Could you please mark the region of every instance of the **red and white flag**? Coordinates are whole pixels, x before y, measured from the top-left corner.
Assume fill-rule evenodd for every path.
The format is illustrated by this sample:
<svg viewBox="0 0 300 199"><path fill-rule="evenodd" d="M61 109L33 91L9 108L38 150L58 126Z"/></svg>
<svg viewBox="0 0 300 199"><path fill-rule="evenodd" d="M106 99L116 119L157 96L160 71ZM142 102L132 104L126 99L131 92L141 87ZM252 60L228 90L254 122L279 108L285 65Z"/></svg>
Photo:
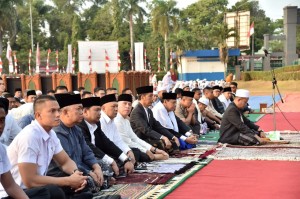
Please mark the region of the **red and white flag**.
<svg viewBox="0 0 300 199"><path fill-rule="evenodd" d="M160 47L158 47L158 57L157 55L158 63L158 71L159 73L161 69L160 66Z"/></svg>
<svg viewBox="0 0 300 199"><path fill-rule="evenodd" d="M72 64L72 73L76 72L75 71L75 60L76 52L76 48L74 48L73 51Z"/></svg>
<svg viewBox="0 0 300 199"><path fill-rule="evenodd" d="M145 48L144 50L144 70L148 69L147 68L147 52Z"/></svg>
<svg viewBox="0 0 300 199"><path fill-rule="evenodd" d="M8 59L9 63L9 73L13 73L14 71L12 60L12 50L9 42L7 42L7 47L6 58Z"/></svg>
<svg viewBox="0 0 300 199"><path fill-rule="evenodd" d="M56 72L59 72L59 62L58 57L59 59L59 53L57 49L56 52L56 65L57 69L56 67Z"/></svg>
<svg viewBox="0 0 300 199"><path fill-rule="evenodd" d="M248 37L252 36L254 33L254 22L252 22L252 23L249 30L248 35Z"/></svg>
<svg viewBox="0 0 300 199"><path fill-rule="evenodd" d="M39 73L40 59L40 54L39 43L37 43L36 58L36 71L34 72Z"/></svg>
<svg viewBox="0 0 300 199"><path fill-rule="evenodd" d="M172 53L173 55L172 50L172 49L170 49L170 69L174 68L173 67L173 60Z"/></svg>
<svg viewBox="0 0 300 199"><path fill-rule="evenodd" d="M13 52L14 60L14 66L15 64L14 73L17 74L18 74L18 63L16 55L16 52Z"/></svg>
<svg viewBox="0 0 300 199"><path fill-rule="evenodd" d="M32 51L30 48L28 59L28 71L30 76L32 74L31 67L31 59L32 55Z"/></svg>
<svg viewBox="0 0 300 199"><path fill-rule="evenodd" d="M132 50L131 48L129 53L130 55L131 69L133 72L133 57Z"/></svg>
<svg viewBox="0 0 300 199"><path fill-rule="evenodd" d="M91 74L93 69L92 66L92 59L91 61L92 57L92 52L90 47L89 54L89 58L88 56L89 62L89 71Z"/></svg>
<svg viewBox="0 0 300 199"><path fill-rule="evenodd" d="M121 62L120 57L119 50L117 50L117 55L118 67L118 71L120 71L121 67Z"/></svg>
<svg viewBox="0 0 300 199"><path fill-rule="evenodd" d="M107 51L105 49L105 71L108 72L109 70L109 59Z"/></svg>
<svg viewBox="0 0 300 199"><path fill-rule="evenodd" d="M0 56L0 75L2 75L2 67L3 69L2 64L2 60Z"/></svg>
<svg viewBox="0 0 300 199"><path fill-rule="evenodd" d="M49 64L50 60L48 59L50 59L50 55L51 51L52 50L48 49L47 58L46 72L46 75L49 75Z"/></svg>

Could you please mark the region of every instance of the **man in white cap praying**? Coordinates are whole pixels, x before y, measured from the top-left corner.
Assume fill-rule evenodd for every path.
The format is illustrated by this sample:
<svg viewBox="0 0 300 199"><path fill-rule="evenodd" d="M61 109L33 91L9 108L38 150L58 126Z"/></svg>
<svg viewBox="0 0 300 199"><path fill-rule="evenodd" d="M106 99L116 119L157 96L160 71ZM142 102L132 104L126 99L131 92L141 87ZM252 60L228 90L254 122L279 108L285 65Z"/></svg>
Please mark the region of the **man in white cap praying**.
<svg viewBox="0 0 300 199"><path fill-rule="evenodd" d="M237 145L250 145L265 144L265 140L261 138L265 138L265 134L260 128L260 127L253 123L243 115L242 111L249 99L250 93L248 90L238 89L235 96L233 103L229 104L229 105L224 114L221 122L220 135L219 142Z"/></svg>

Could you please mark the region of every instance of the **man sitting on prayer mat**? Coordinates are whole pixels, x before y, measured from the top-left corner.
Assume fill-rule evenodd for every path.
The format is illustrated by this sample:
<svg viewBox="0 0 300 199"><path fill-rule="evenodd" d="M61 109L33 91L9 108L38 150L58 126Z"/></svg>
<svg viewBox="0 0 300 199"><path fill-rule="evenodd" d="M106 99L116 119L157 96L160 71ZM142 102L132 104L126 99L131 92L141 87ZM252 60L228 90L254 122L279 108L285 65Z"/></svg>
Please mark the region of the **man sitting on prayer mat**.
<svg viewBox="0 0 300 199"><path fill-rule="evenodd" d="M193 102L194 92L188 91L184 91L183 90L181 102L177 103L175 111L176 116L181 119L184 123L190 127L195 134L199 135L200 133L200 123L195 116L195 112L196 110L195 105Z"/></svg>
<svg viewBox="0 0 300 199"><path fill-rule="evenodd" d="M100 119L101 129L104 133L108 139L109 138L112 142L114 142L116 146L121 149L123 153L122 156L122 163L124 164L125 172L128 173L132 173L134 169L134 165L136 161L135 156L133 152L128 146L126 143L124 143L118 131L114 121L118 111L118 106L115 94L110 94L101 98L100 102L101 110L101 115ZM126 154L125 156L123 155Z"/></svg>
<svg viewBox="0 0 300 199"><path fill-rule="evenodd" d="M107 164L110 165L115 175L118 176L120 172L119 168L116 161L119 160L124 167L125 173L130 173L134 170L134 166L131 161L124 162L129 158L114 142L114 140L111 141L104 133L101 128L100 121L101 101L99 97L92 97L90 98L82 99L84 120L78 125L81 129L84 135L86 141L94 153L97 158L100 159ZM108 174L105 172L104 170L104 174Z"/></svg>
<svg viewBox="0 0 300 199"><path fill-rule="evenodd" d="M266 137L265 133L256 125L249 120L243 115L242 111L249 99L250 94L249 90L239 89L236 92L234 100L228 107L225 112L222 119L220 131L220 137L218 141L222 143L225 143L237 145L243 145L247 146L250 145L265 144L265 140L261 139Z"/></svg>
<svg viewBox="0 0 300 199"><path fill-rule="evenodd" d="M130 125L129 119L129 115L132 107L132 96L128 94L121 94L118 98L118 112L117 116L114 121L117 127L118 131L121 136L123 140L133 151L135 155L137 162L148 162L154 160L163 160L168 159L169 155L164 151L152 146L152 145L137 137L137 136L133 131Z"/></svg>
<svg viewBox="0 0 300 199"><path fill-rule="evenodd" d="M176 116L174 112L176 107L176 102L177 94L175 93L163 93L162 97L163 103L159 103L152 109L154 118L158 121L159 121L161 125L167 129L179 139L180 139L185 142L191 144L196 144L198 140L196 135L195 137L190 127L185 124L181 119Z"/></svg>
<svg viewBox="0 0 300 199"><path fill-rule="evenodd" d="M83 117L83 111L80 94L56 94L55 97L60 107L60 124L53 129L58 137L63 148L73 161L75 162L78 167L79 171L83 172L83 176L84 175L88 176L88 184L87 188L92 192L99 190L103 182L103 175L102 170L99 164L92 151L89 147L85 141L84 137L80 128L75 125L82 121ZM66 176L66 173L62 169L56 162L52 161L49 167L47 175L54 176Z"/></svg>
<svg viewBox="0 0 300 199"><path fill-rule="evenodd" d="M180 144L178 138L171 133L160 124L153 116L153 114L149 107L152 103L153 97L153 86L143 86L145 87L140 87L136 89L138 95L139 101L138 105L134 108L131 114L130 121L132 129L136 133L138 137L144 140L154 146L160 149L167 151L171 153L174 149L177 150Z"/></svg>

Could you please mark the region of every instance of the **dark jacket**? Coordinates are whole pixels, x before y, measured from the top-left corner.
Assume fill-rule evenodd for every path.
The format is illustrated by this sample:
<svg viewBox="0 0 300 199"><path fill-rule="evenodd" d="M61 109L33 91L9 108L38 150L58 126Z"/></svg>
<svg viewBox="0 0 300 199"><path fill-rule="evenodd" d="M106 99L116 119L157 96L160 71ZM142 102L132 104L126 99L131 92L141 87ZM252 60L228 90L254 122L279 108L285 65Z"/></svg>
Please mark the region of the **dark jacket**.
<svg viewBox="0 0 300 199"><path fill-rule="evenodd" d="M92 168L92 167L97 161L92 151L85 141L83 134L80 128L76 126L70 127L72 128L66 127L61 121L60 125L54 128L53 129L57 135L57 136L60 140L61 144L63 148L69 156L76 164L77 165L79 170L85 172L83 173L88 173ZM51 174L55 175L55 173L60 171L59 167L52 161L49 167L49 170L48 175L52 175Z"/></svg>
<svg viewBox="0 0 300 199"><path fill-rule="evenodd" d="M224 143L235 144L239 144L238 139L240 134L247 134L249 133L254 135L256 133L252 130L258 131L259 127L253 123L243 115L241 111L234 103L230 103L224 114L221 122L220 135L219 142Z"/></svg>
<svg viewBox="0 0 300 199"><path fill-rule="evenodd" d="M97 123L98 128L96 129L94 133L95 137L95 145L91 143L91 137L90 132L87 125L84 120L79 124L78 123L78 127L80 127L82 131L86 142L92 150L97 158L98 158L102 159L104 156L106 154L115 159L119 159L117 158L122 154L122 150L115 145L109 138L107 138L103 131L101 129L100 122Z"/></svg>
<svg viewBox="0 0 300 199"><path fill-rule="evenodd" d="M223 114L225 111L224 107L222 103L219 99L215 97L215 98L211 100L214 107L216 111L220 113L221 114Z"/></svg>
<svg viewBox="0 0 300 199"><path fill-rule="evenodd" d="M138 103L134 109L133 110L130 117L130 123L133 130L137 135L140 138L144 140L150 139L153 140L158 140L160 139L162 135L168 137L166 138L171 139L175 136L171 133L158 122L153 116L151 109L147 108L149 119L149 123L148 121L146 113L141 103Z"/></svg>

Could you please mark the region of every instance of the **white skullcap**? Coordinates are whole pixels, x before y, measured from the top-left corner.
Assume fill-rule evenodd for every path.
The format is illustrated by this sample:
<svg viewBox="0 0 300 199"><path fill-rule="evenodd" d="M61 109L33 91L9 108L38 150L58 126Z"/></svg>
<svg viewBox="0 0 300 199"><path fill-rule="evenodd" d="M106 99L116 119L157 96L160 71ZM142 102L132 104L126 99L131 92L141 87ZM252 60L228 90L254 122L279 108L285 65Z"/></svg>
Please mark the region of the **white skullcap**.
<svg viewBox="0 0 300 199"><path fill-rule="evenodd" d="M170 76L171 74L169 70L166 74L168 75L166 76Z"/></svg>
<svg viewBox="0 0 300 199"><path fill-rule="evenodd" d="M238 97L249 98L250 96L250 92L248 90L242 89L237 89L235 96Z"/></svg>
<svg viewBox="0 0 300 199"><path fill-rule="evenodd" d="M36 90L36 95L42 95L42 91L40 90Z"/></svg>
<svg viewBox="0 0 300 199"><path fill-rule="evenodd" d="M75 94L80 94L80 92L76 90L72 92Z"/></svg>
<svg viewBox="0 0 300 199"><path fill-rule="evenodd" d="M210 101L206 98L202 97L199 99L199 102L207 106L208 106L209 102Z"/></svg>
<svg viewBox="0 0 300 199"><path fill-rule="evenodd" d="M153 91L154 96L155 95L158 95L158 91Z"/></svg>

